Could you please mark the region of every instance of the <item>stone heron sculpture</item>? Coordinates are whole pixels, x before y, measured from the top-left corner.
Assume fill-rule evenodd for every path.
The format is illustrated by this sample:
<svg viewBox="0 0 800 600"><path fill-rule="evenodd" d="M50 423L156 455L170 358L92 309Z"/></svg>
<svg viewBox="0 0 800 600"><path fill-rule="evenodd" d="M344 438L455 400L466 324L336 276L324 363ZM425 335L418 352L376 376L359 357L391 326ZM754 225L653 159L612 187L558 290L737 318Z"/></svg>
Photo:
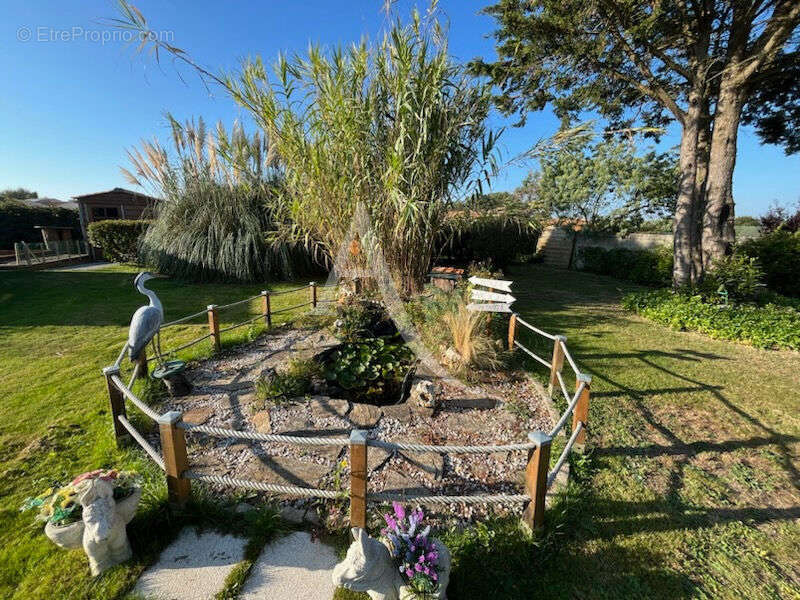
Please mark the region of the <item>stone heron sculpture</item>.
<svg viewBox="0 0 800 600"><path fill-rule="evenodd" d="M152 341L157 359L160 364L160 348L156 348L156 340L163 321L163 310L162 305L155 292L146 288L145 283L156 276L146 271L136 276L133 287L140 293L148 297L150 303L136 310L131 319L127 344L130 361L135 361L139 360L145 347Z"/></svg>
<svg viewBox="0 0 800 600"><path fill-rule="evenodd" d="M389 548L379 540L369 536L363 528L356 527L351 530L354 540L347 552L345 559L334 567L332 578L334 584L353 591L366 592L372 600L407 600L414 597L408 589L391 556ZM446 591L449 581L451 558L449 551L439 540L434 538L433 542L439 555L438 573L439 589L436 593L430 595L431 599L446 600Z"/></svg>

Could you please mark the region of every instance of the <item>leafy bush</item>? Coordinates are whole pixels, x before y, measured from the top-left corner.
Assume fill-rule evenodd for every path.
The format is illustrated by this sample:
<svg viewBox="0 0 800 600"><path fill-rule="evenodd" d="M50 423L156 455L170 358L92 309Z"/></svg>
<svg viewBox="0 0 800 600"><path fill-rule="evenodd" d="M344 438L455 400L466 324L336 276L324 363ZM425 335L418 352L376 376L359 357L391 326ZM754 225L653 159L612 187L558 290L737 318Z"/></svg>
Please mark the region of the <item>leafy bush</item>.
<svg viewBox="0 0 800 600"><path fill-rule="evenodd" d="M800 229L800 206L794 214L790 214L783 206L776 205L771 207L769 211L760 218L760 229L763 234L768 234L780 230L795 233Z"/></svg>
<svg viewBox="0 0 800 600"><path fill-rule="evenodd" d="M800 297L800 232L791 233L784 230L779 230L764 235L759 238L746 241L738 246L736 252L746 257L756 259L765 272L766 283L769 288L781 294L794 297Z"/></svg>
<svg viewBox="0 0 800 600"><path fill-rule="evenodd" d="M346 343L332 352L326 360L324 374L325 378L347 391L352 398L362 401L380 404L399 400L399 395L403 379L413 358L411 350L402 343L391 342L381 338L373 338L362 342Z"/></svg>
<svg viewBox="0 0 800 600"><path fill-rule="evenodd" d="M367 338L396 335L397 327L388 315L384 306L377 302L351 297L344 302L336 305L336 313L337 317L335 323L337 337L346 341L354 341Z"/></svg>
<svg viewBox="0 0 800 600"><path fill-rule="evenodd" d="M455 231L451 228L445 229L440 236L437 246L439 256L447 262L462 265L477 261L490 261L496 268L503 268L512 263L535 254L539 231L500 216L496 217L492 216L473 220L463 226L459 225Z"/></svg>
<svg viewBox="0 0 800 600"><path fill-rule="evenodd" d="M258 397L263 400L273 400L279 398L292 398L306 394L311 389L312 381L315 377L321 376L322 370L321 365L312 359L292 359L285 370L275 372L270 376L260 378L256 383L256 392Z"/></svg>
<svg viewBox="0 0 800 600"><path fill-rule="evenodd" d="M764 272L755 259L744 256L726 256L714 262L712 269L707 275L702 285L702 291L709 296L724 290L728 293L730 299L736 301L752 301L758 299L764 288Z"/></svg>
<svg viewBox="0 0 800 600"><path fill-rule="evenodd" d="M148 220L102 220L88 224L88 235L90 243L94 246L102 248L105 257L112 262L136 262L140 240L152 222Z"/></svg>
<svg viewBox="0 0 800 600"><path fill-rule="evenodd" d="M635 250L623 248L606 249L593 246L588 246L580 249L579 254L583 262L582 270L648 285L660 286L669 284L672 278L673 262L672 248L662 247L646 250Z"/></svg>
<svg viewBox="0 0 800 600"><path fill-rule="evenodd" d="M645 317L678 330L698 331L716 338L748 342L759 348L784 348L800 350L800 312L792 308L768 304L764 306L744 305L724 306L705 302L701 295L691 295L664 289L627 294L623 299L623 306Z"/></svg>
<svg viewBox="0 0 800 600"><path fill-rule="evenodd" d="M65 226L73 228L73 237L80 238L80 226L78 212L67 208L53 207L32 205L15 199L0 199L0 243L0 249L12 249L15 242L42 242L41 232L33 227L37 225Z"/></svg>

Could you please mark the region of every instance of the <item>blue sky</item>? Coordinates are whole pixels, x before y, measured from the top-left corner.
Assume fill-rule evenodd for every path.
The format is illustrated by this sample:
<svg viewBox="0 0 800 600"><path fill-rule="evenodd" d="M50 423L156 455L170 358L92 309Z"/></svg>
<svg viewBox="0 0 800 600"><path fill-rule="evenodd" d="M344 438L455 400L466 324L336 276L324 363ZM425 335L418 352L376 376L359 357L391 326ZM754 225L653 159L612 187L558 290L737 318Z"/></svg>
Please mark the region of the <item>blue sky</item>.
<svg viewBox="0 0 800 600"><path fill-rule="evenodd" d="M5 91L0 97L0 188L23 186L38 191L40 195L62 199L118 186L129 187L118 169L128 163L124 152L144 138L166 137L165 110L182 119L201 115L209 124L221 119L229 125L237 118L248 124L247 116L219 89L207 90L191 71L182 67L183 82L169 60L159 66L121 41L103 40L111 31L102 19L116 16L116 3L110 0L83 0L75 2L43 0L7 3L0 29L0 65ZM134 0L155 29L170 32L174 43L213 71L234 68L242 57L259 54L270 64L279 52L303 52L311 41L330 46L378 35L385 23L380 0L326 0L239 2ZM792 205L800 198L800 157L786 157L780 148L760 145L751 129L741 128L734 188L738 214L761 214L773 200ZM466 61L477 56L493 57L493 20L477 13L487 2L464 0L442 0L440 5L450 24L450 49L455 58ZM556 130L559 122L548 112L531 114L525 128L507 128L501 140L505 159L511 159ZM514 189L533 165L515 164L506 168L494 183L494 190ZM406 16L414 2L409 0L396 3L396 11ZM496 128L513 122L495 114L491 122ZM664 140L664 146L678 143L674 130Z"/></svg>

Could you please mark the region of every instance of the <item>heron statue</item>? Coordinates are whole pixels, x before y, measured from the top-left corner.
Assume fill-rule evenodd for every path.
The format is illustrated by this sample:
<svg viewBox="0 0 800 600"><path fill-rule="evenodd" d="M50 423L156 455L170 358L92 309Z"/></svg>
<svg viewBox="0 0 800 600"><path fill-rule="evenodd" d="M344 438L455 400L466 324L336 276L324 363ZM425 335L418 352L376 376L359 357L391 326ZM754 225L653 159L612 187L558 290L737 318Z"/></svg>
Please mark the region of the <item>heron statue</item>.
<svg viewBox="0 0 800 600"><path fill-rule="evenodd" d="M148 343L153 342L156 359L161 364L160 342L157 346L158 335L163 321L163 310L161 302L153 291L146 288L145 283L156 276L148 272L142 272L134 279L134 286L138 292L149 298L149 304L138 308L133 315L131 320L127 345L130 361L141 361L142 353Z"/></svg>

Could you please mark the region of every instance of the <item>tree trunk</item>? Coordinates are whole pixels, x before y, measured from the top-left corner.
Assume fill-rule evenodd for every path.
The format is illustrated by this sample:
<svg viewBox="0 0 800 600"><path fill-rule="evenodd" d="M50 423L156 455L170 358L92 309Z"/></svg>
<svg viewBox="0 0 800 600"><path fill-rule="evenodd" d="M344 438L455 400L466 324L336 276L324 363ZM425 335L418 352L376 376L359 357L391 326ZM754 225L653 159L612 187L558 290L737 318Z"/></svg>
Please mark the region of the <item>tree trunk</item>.
<svg viewBox="0 0 800 600"><path fill-rule="evenodd" d="M743 102L743 94L740 87L729 85L723 79L716 108L709 160L709 169L706 193L706 205L703 217L702 246L704 271L708 271L716 260L731 253L735 242L732 179L736 158L738 130Z"/></svg>
<svg viewBox="0 0 800 600"><path fill-rule="evenodd" d="M680 288L693 282L693 242L696 219L695 186L697 171L697 161L698 139L700 126L701 106L699 94L694 92L690 95L688 109L684 119L681 139L679 165L679 186L673 227L674 239L674 254L673 285Z"/></svg>
<svg viewBox="0 0 800 600"><path fill-rule="evenodd" d="M704 273L702 255L702 219L705 209L705 196L708 174L709 153L711 136L711 121L709 113L708 99L703 106L698 134L697 155L697 165L694 190L694 212L692 232L692 284L702 280Z"/></svg>

